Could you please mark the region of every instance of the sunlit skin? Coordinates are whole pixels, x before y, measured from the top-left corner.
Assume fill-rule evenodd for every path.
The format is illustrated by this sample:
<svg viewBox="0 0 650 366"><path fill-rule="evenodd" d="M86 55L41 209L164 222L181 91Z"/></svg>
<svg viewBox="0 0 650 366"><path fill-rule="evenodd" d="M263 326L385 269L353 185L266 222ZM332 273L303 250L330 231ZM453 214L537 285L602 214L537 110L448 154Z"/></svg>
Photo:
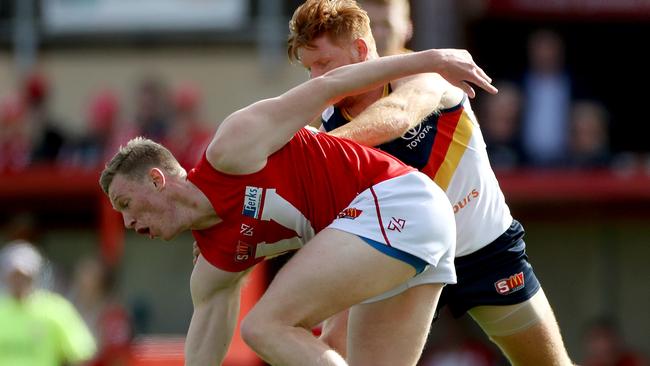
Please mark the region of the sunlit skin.
<svg viewBox="0 0 650 366"><path fill-rule="evenodd" d="M160 169L152 168L147 176L141 180L132 180L120 174L115 176L109 188L109 197L114 208L122 214L125 227L152 238L159 238L167 241L172 239L182 232L188 230L198 230L210 227L221 221L207 198L201 191L184 177L165 175Z"/></svg>
<svg viewBox="0 0 650 366"><path fill-rule="evenodd" d="M374 50L369 47L364 39L357 39L352 41L340 40L335 43L328 37L324 35L314 39L310 46L299 49L300 63L308 70L311 79L318 77L329 71L339 67L372 59L379 58ZM383 94L383 86L371 91L360 95L344 98L335 105L340 108L347 109L350 114L355 114L359 113Z"/></svg>

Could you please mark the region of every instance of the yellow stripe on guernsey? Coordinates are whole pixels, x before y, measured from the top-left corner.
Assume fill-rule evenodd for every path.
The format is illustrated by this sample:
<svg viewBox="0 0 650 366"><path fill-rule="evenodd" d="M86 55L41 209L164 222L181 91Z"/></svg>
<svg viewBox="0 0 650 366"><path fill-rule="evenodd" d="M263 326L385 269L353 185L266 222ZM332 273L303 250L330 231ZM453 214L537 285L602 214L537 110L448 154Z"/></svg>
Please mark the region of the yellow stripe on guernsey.
<svg viewBox="0 0 650 366"><path fill-rule="evenodd" d="M468 147L473 131L474 127L470 118L466 111L463 111L453 135L453 139L450 145L443 163L436 174L434 180L442 189L446 191L448 187L453 175L458 167L460 161Z"/></svg>

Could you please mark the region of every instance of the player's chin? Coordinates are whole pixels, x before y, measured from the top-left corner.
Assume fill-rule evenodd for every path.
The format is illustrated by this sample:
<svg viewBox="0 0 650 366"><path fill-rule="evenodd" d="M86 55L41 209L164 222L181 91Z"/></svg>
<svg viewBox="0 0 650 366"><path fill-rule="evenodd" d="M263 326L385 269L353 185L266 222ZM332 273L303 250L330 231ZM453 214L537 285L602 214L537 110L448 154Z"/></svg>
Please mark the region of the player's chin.
<svg viewBox="0 0 650 366"><path fill-rule="evenodd" d="M178 236L179 232L175 232L171 233L167 232L169 233L161 233L161 234L158 238L166 242L172 241L174 239Z"/></svg>

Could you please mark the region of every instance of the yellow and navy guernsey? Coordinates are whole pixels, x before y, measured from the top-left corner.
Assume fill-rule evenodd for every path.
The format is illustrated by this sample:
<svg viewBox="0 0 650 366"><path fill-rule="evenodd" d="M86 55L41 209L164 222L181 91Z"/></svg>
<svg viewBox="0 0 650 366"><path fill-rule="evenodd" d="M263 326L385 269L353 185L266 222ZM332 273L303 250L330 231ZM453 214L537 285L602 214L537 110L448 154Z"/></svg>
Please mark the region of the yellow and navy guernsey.
<svg viewBox="0 0 650 366"><path fill-rule="evenodd" d="M457 243L456 256L467 255L489 244L507 230L513 220L487 156L486 146L478 124L466 95L459 104L451 108L434 112L421 123L405 133L402 137L376 147L389 153L407 164L416 168L430 177L444 190L453 206L457 227ZM344 110L331 106L321 115L324 130L331 131L349 122L351 118ZM391 88L387 85L384 94L388 94Z"/></svg>

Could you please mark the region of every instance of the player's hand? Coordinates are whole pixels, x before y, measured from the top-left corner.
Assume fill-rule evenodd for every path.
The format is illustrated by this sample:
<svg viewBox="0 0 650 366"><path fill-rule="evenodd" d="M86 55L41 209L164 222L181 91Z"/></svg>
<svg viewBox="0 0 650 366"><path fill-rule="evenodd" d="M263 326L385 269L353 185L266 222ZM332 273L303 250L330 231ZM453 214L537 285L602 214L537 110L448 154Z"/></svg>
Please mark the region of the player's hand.
<svg viewBox="0 0 650 366"><path fill-rule="evenodd" d="M194 241L193 244L193 253L192 251L193 257L193 265L196 265L196 263L200 254L201 254L200 250L196 241Z"/></svg>
<svg viewBox="0 0 650 366"><path fill-rule="evenodd" d="M435 72L439 74L453 85L462 89L470 98L474 98L476 94L470 83L475 85L485 90L491 94L495 94L499 91L491 84L492 80L474 61L471 55L468 51L459 49L435 49L434 54L437 59Z"/></svg>

